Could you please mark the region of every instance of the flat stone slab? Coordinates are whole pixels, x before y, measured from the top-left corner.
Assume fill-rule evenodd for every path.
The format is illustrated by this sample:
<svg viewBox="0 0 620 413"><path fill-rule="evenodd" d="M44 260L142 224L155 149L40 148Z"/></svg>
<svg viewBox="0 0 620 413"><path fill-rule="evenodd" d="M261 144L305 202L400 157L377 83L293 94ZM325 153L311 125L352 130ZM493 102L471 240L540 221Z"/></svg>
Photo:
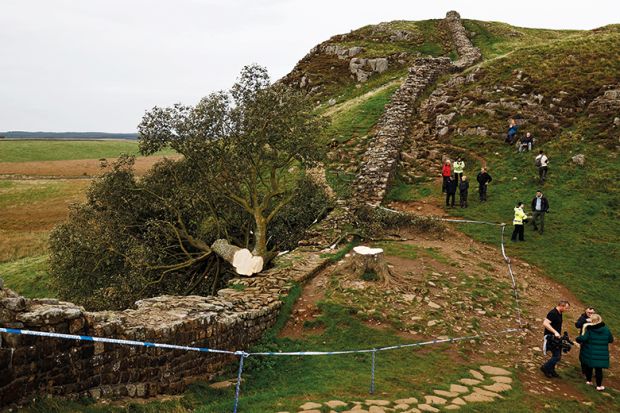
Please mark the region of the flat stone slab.
<svg viewBox="0 0 620 413"><path fill-rule="evenodd" d="M369 409L369 413L386 413L386 411L383 407L379 406L371 406Z"/></svg>
<svg viewBox="0 0 620 413"><path fill-rule="evenodd" d="M322 413L321 410L311 409L313 410L303 410L299 412L301 413Z"/></svg>
<svg viewBox="0 0 620 413"><path fill-rule="evenodd" d="M489 397L495 398L504 398L498 394L494 392L490 391L480 388L474 388L474 393L478 393Z"/></svg>
<svg viewBox="0 0 620 413"><path fill-rule="evenodd" d="M369 406L374 406L372 405L379 406L387 406L391 404L391 402L386 400L374 400L370 399L372 400L365 400L365 402L364 403Z"/></svg>
<svg viewBox="0 0 620 413"><path fill-rule="evenodd" d="M451 401L451 403L457 405L461 405L461 406L466 404L466 403L462 398L458 397Z"/></svg>
<svg viewBox="0 0 620 413"><path fill-rule="evenodd" d="M495 382L508 384L512 383L513 379L511 377L501 376L494 376L490 378Z"/></svg>
<svg viewBox="0 0 620 413"><path fill-rule="evenodd" d="M478 393L473 393L463 397L464 401L472 403L473 402L493 402L494 398L486 396L482 394Z"/></svg>
<svg viewBox="0 0 620 413"><path fill-rule="evenodd" d="M460 379L459 382L464 384L467 385L471 386L480 384L481 382L480 380L464 378L462 379Z"/></svg>
<svg viewBox="0 0 620 413"><path fill-rule="evenodd" d="M401 399L394 401L394 403L399 404L417 404L418 402L417 398L413 397L409 397L411 398Z"/></svg>
<svg viewBox="0 0 620 413"><path fill-rule="evenodd" d="M351 410L344 411L341 413L370 413L366 410L361 408L362 407L357 406Z"/></svg>
<svg viewBox="0 0 620 413"><path fill-rule="evenodd" d="M484 389L494 392L498 393L507 391L512 389L512 386L508 384L502 383L495 383L491 385L482 386L484 387Z"/></svg>
<svg viewBox="0 0 620 413"><path fill-rule="evenodd" d="M420 404L417 406L420 411L427 412L431 412L435 413L440 412L440 410L434 407L427 404Z"/></svg>
<svg viewBox="0 0 620 413"><path fill-rule="evenodd" d="M322 404L313 402L308 402L300 406L300 409L303 410L307 410L320 409L322 406Z"/></svg>
<svg viewBox="0 0 620 413"><path fill-rule="evenodd" d="M467 393L469 392L469 388L461 385L455 384L451 384L450 386L450 390L448 390L452 393L456 393L460 394Z"/></svg>
<svg viewBox="0 0 620 413"><path fill-rule="evenodd" d="M433 390L433 392L439 396L441 396L449 398L453 398L458 396L459 394L460 393L449 392L451 391L439 390Z"/></svg>
<svg viewBox="0 0 620 413"><path fill-rule="evenodd" d="M404 404L405 403L401 404L397 404L391 408L397 411L401 410L405 410L409 409L409 404Z"/></svg>
<svg viewBox="0 0 620 413"><path fill-rule="evenodd" d="M479 372L476 370L471 369L469 372L475 379L480 380L484 380L484 376Z"/></svg>
<svg viewBox="0 0 620 413"><path fill-rule="evenodd" d="M345 407L349 404L338 400L332 400L325 403L324 404L333 409L334 408L341 407Z"/></svg>
<svg viewBox="0 0 620 413"><path fill-rule="evenodd" d="M450 404L452 405L448 405L443 408L446 410L459 410L461 407L458 405Z"/></svg>
<svg viewBox="0 0 620 413"><path fill-rule="evenodd" d="M443 405L447 403L447 400L443 398L436 396L430 395L426 395L425 398L425 404L438 405Z"/></svg>
<svg viewBox="0 0 620 413"><path fill-rule="evenodd" d="M483 372L493 376L511 376L512 374L511 372L502 368L495 367L491 366L481 366L480 368Z"/></svg>

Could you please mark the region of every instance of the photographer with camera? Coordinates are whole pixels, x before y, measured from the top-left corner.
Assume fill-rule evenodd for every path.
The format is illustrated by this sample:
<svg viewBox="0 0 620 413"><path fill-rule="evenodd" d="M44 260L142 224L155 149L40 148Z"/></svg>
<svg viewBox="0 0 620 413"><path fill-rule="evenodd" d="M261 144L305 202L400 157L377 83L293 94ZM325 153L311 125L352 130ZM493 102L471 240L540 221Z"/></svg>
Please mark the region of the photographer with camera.
<svg viewBox="0 0 620 413"><path fill-rule="evenodd" d="M561 359L562 350L563 346L560 344L563 342L561 333L562 327L562 314L570 308L570 302L561 299L556 307L549 311L543 323L544 329L544 339L543 350L544 352L551 351L552 355L550 359L539 368L547 378L560 377L555 370L555 366Z"/></svg>

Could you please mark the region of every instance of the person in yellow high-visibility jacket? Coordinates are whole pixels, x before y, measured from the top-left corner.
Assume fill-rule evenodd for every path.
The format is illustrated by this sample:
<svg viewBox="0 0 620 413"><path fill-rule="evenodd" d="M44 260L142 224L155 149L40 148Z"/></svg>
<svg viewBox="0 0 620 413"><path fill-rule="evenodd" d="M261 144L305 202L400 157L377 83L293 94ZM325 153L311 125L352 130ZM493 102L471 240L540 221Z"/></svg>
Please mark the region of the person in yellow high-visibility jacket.
<svg viewBox="0 0 620 413"><path fill-rule="evenodd" d="M517 236L520 241L524 241L524 220L528 218L527 214L523 210L523 206L524 206L523 202L518 202L516 207L514 209L514 217L513 221L514 229L511 237L511 241L517 241Z"/></svg>

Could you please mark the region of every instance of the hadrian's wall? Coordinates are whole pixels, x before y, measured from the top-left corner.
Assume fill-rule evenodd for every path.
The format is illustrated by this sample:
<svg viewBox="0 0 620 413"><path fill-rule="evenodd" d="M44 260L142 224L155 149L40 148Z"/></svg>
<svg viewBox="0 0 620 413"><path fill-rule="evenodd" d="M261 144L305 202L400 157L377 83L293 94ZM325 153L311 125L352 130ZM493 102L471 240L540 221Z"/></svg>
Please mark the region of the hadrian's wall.
<svg viewBox="0 0 620 413"><path fill-rule="evenodd" d="M289 291L292 281L301 282L311 277L328 263L313 253L299 251L286 256L291 264L285 269L268 271L254 278L232 280L243 287L220 290L217 296L164 296L138 301L135 308L121 311L87 312L82 307L52 299L27 299L0 285L0 327L163 343L237 351L246 349L274 324L282 304L279 297ZM208 380L222 371L223 367L239 357L197 352L151 348L27 336L2 333L0 337L0 407L24 402L41 395L51 395L73 397L145 397L163 393L177 393L184 390L189 383L196 380Z"/></svg>
<svg viewBox="0 0 620 413"><path fill-rule="evenodd" d="M480 50L472 45L463 26L458 13L453 11L447 13L444 23L451 35L460 58L454 63L448 58L418 58L409 70L409 74L406 80L393 96L391 101L386 107L383 115L379 122L377 133L364 154L360 170L354 183L354 193L352 199L358 204L367 204L376 206L381 203L387 191L392 177L397 167L401 150L404 142L411 135L411 126L419 104L418 100L422 94L432 86L440 75L448 72L461 70L473 64L481 58Z"/></svg>

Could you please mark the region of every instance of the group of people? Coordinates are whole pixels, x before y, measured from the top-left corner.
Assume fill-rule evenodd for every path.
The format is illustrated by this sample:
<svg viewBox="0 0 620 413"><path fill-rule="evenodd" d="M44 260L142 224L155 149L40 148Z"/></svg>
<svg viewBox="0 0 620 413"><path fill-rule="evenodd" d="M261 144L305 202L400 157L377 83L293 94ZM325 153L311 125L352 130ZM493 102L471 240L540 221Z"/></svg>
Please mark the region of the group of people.
<svg viewBox="0 0 620 413"><path fill-rule="evenodd" d="M610 363L609 352L609 344L613 342L613 335L603 321L602 317L592 307L588 307L575 323L578 333L576 340L581 346L579 356L581 371L588 385L592 385L593 372L596 385L596 390L601 391L606 389L603 385L603 368L609 368ZM558 345L549 345L562 337L561 333L563 320L563 313L570 309L569 301L561 300L547 315L543 322L544 330L544 343L543 348L545 352L550 351L552 355L550 359L544 364L540 368L544 375L549 378L560 377L556 370L557 363L561 360L562 346Z"/></svg>
<svg viewBox="0 0 620 413"><path fill-rule="evenodd" d="M469 181L468 177L464 175L465 163L459 156L452 165L450 160L446 159L442 167L442 175L443 181L442 188L442 192L446 194L446 207L454 208L457 188L459 192L460 204L460 208L468 208L468 203ZM487 200L487 185L492 181L492 177L488 173L486 168L482 168L477 177L477 181L479 185L479 191L480 201L483 202Z"/></svg>
<svg viewBox="0 0 620 413"><path fill-rule="evenodd" d="M547 199L543 194L541 190L537 190L535 195L531 202L532 217L533 229L542 235L544 231L544 221L545 215L549 210L549 203ZM523 210L524 204L523 202L519 201L514 209L514 214L513 223L514 229L511 237L511 241L524 241L524 227L526 220L530 218Z"/></svg>
<svg viewBox="0 0 620 413"><path fill-rule="evenodd" d="M531 151L535 140L530 131L520 138L517 137L517 133L519 126L514 118L510 118L509 125L505 140L509 145L513 145L516 143L518 152L527 152ZM549 159L541 149L535 159L535 165L538 169L540 184L544 184L547 175Z"/></svg>

